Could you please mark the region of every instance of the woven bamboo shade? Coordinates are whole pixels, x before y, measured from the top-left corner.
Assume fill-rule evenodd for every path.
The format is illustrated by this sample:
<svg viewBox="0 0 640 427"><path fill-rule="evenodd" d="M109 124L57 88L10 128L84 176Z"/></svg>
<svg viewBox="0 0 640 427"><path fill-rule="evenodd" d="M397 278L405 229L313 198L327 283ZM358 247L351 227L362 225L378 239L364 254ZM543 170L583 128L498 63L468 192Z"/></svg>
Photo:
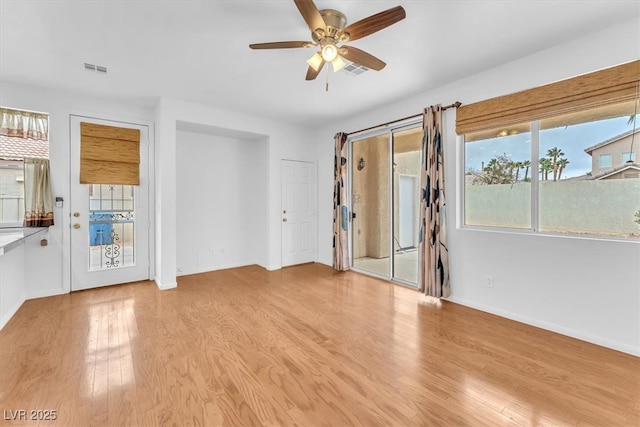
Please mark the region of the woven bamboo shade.
<svg viewBox="0 0 640 427"><path fill-rule="evenodd" d="M135 129L115 127L83 122L81 123L80 184L110 184L139 185L140 141L140 131Z"/></svg>
<svg viewBox="0 0 640 427"><path fill-rule="evenodd" d="M628 102L636 100L640 75L640 60L639 60L516 93L462 106L457 111L456 132L460 135L514 125L564 114L576 113L598 107Z"/></svg>

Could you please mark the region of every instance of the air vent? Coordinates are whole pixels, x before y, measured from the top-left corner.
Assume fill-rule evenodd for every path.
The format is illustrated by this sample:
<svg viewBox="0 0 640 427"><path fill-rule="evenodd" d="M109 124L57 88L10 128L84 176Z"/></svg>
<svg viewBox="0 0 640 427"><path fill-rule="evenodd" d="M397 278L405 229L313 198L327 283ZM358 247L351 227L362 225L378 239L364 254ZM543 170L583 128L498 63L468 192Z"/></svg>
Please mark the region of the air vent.
<svg viewBox="0 0 640 427"><path fill-rule="evenodd" d="M88 71L92 71L101 73L106 74L107 72L107 67L96 65L88 63L84 63L84 68Z"/></svg>
<svg viewBox="0 0 640 427"><path fill-rule="evenodd" d="M341 70L343 71L350 75L355 76L361 75L363 73L369 70L369 68L350 62L346 61L347 65Z"/></svg>

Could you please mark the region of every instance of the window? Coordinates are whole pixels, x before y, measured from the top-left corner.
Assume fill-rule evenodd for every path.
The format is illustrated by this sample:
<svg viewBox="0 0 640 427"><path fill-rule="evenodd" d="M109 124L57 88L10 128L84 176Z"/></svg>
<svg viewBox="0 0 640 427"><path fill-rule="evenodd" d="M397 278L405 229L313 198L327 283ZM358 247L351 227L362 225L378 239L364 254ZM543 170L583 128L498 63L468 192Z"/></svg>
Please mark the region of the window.
<svg viewBox="0 0 640 427"><path fill-rule="evenodd" d="M640 201L640 167L634 160L621 162L623 153L634 153L634 140L640 139L640 59L631 62L516 93L461 106L457 111L456 132L464 137L464 191L462 219L466 226L499 227L503 229L525 229L535 232L640 239L640 224L638 220Z"/></svg>
<svg viewBox="0 0 640 427"><path fill-rule="evenodd" d="M612 105L535 121L506 128L467 134L464 146L465 158L464 225L527 229L546 233L618 237L640 237L640 227L635 221L634 215L640 205L640 179L634 173L639 169L627 170L635 165L613 164L611 152L628 153L633 139L640 136L640 130L633 129L635 119L633 102ZM602 149L610 153L597 154Z"/></svg>
<svg viewBox="0 0 640 427"><path fill-rule="evenodd" d="M531 227L531 135L529 123L505 129L496 129L492 131L466 135L465 154L465 225L475 225L520 228L527 229Z"/></svg>
<svg viewBox="0 0 640 427"><path fill-rule="evenodd" d="M599 157L599 168L608 168L612 167L612 155L610 154L601 154Z"/></svg>
<svg viewBox="0 0 640 427"><path fill-rule="evenodd" d="M0 107L0 226L15 226L22 225L25 213L24 194L24 171L23 158L49 158L48 129L48 115L46 114L32 112Z"/></svg>
<svg viewBox="0 0 640 427"><path fill-rule="evenodd" d="M636 153L634 152L629 152L623 152L621 156L621 163L631 162L635 163L636 161Z"/></svg>

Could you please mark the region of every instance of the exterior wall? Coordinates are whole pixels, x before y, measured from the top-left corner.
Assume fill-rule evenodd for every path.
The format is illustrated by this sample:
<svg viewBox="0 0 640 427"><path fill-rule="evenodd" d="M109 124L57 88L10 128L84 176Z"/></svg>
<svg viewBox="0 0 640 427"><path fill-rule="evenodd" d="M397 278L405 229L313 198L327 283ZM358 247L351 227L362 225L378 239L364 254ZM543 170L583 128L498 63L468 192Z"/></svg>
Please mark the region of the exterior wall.
<svg viewBox="0 0 640 427"><path fill-rule="evenodd" d="M389 158L389 144L388 135L382 135L356 142L353 147L352 163L353 169L353 209L357 216L352 222L354 229L354 258L366 257L377 258L384 258L389 257L389 200L390 194L388 182ZM360 158L365 159L365 167L361 170L356 169Z"/></svg>
<svg viewBox="0 0 640 427"><path fill-rule="evenodd" d="M622 153L627 153L631 151L631 135L626 137L612 143L596 149L591 152L592 160L592 175L594 176L620 166L626 162L622 158ZM599 159L601 154L612 154L612 166L609 168L599 168ZM640 151L638 148L640 145L640 134L637 134L634 143L634 150L636 158L636 163L640 161Z"/></svg>
<svg viewBox="0 0 640 427"><path fill-rule="evenodd" d="M634 222L634 215L640 206L640 179L608 180L594 181L574 181L540 182L540 231L546 232L627 237L634 236L640 240L640 225ZM530 204L530 183L517 184L481 185L472 185L465 188L465 210L469 219L465 222L469 225L484 225L522 227L523 218L530 222L530 211L519 209Z"/></svg>
<svg viewBox="0 0 640 427"><path fill-rule="evenodd" d="M636 169L627 169L618 172L609 176L607 176L606 180L613 179L629 179L640 178L640 171Z"/></svg>

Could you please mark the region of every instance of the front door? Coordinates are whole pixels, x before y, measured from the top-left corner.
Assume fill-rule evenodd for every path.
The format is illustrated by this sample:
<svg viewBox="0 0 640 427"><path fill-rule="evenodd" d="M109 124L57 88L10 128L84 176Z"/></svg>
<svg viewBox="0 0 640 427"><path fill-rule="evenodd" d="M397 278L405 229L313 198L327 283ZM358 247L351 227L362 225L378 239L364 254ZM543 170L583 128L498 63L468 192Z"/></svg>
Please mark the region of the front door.
<svg viewBox="0 0 640 427"><path fill-rule="evenodd" d="M70 262L71 266L71 291L149 279L149 273L149 141L149 126L111 121L72 115L70 121L70 137L71 151L70 166L71 226ZM140 129L140 185L80 184L80 122L127 128Z"/></svg>
<svg viewBox="0 0 640 427"><path fill-rule="evenodd" d="M310 162L282 160L282 265L285 266L315 261L317 233L316 204L316 175L315 164Z"/></svg>

